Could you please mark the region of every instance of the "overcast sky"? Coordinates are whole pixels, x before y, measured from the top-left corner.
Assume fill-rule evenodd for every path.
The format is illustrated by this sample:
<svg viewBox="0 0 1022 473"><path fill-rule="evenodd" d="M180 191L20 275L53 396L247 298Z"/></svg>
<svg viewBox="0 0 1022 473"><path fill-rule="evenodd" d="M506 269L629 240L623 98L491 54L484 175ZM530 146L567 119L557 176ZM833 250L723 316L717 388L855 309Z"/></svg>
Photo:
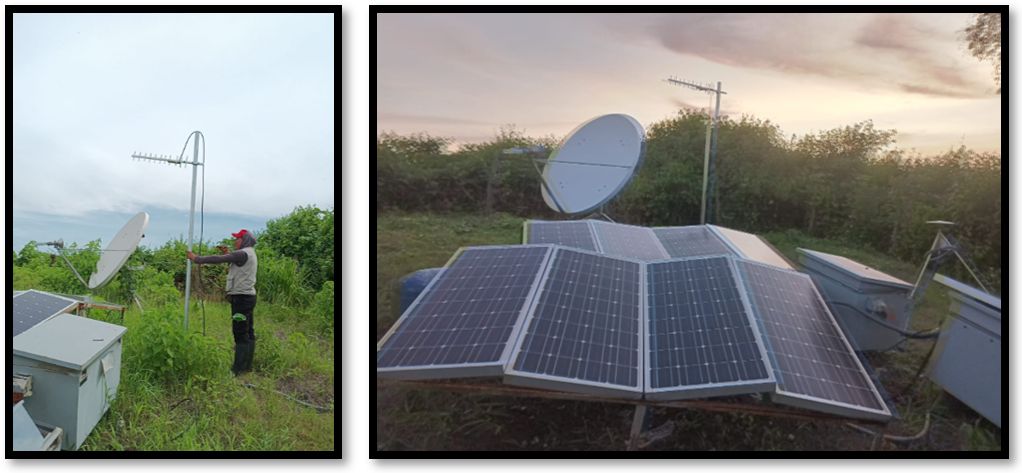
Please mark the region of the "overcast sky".
<svg viewBox="0 0 1022 473"><path fill-rule="evenodd" d="M15 14L13 31L14 131L14 195L15 228L19 217L39 215L84 217L97 212L132 213L151 209L189 210L192 169L131 160L133 151L178 156L190 132L200 129L207 139L205 211L211 213L242 215L256 220L279 217L299 205L312 204L324 209L334 207L334 35L332 14L200 14ZM125 221L112 222L114 230ZM179 232L187 233L187 220ZM185 155L191 159L191 143Z"/></svg>
<svg viewBox="0 0 1022 473"><path fill-rule="evenodd" d="M725 91L721 111L737 119L742 113L773 121L788 135L820 131L871 119L878 128L898 130L898 146L924 154L940 153L963 144L977 151L1000 152L1000 101L992 75L992 66L970 56L961 35L973 15L965 14L383 14L376 15L376 132L426 132L464 142L491 140L502 124L514 124L529 135L563 137L578 124L596 115L627 112L646 126L673 115L679 107L704 108L709 105L709 95L667 84L662 80L670 76L701 82L722 81Z"/></svg>

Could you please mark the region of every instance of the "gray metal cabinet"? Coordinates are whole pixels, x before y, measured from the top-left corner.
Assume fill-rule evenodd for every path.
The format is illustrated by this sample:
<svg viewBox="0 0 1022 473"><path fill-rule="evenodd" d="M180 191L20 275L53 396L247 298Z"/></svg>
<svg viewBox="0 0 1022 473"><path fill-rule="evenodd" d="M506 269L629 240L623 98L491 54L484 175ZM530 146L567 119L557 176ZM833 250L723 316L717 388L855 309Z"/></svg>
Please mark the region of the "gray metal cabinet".
<svg viewBox="0 0 1022 473"><path fill-rule="evenodd" d="M911 284L875 269L841 256L799 248L800 258L806 272L813 278L831 305L847 335L858 350L884 350L892 347L902 339L902 335L885 325L893 326L901 330L907 330L910 314L907 310L908 296L912 288Z"/></svg>
<svg viewBox="0 0 1022 473"><path fill-rule="evenodd" d="M929 377L951 394L995 424L1001 427L1001 314L1000 299L939 274L933 279L949 288L951 320L942 330L930 368Z"/></svg>
<svg viewBox="0 0 1022 473"><path fill-rule="evenodd" d="M16 336L14 340L14 372L33 376L33 395L25 399L25 407L34 420L59 427L65 431L64 450L77 450L106 411L116 394L120 379L121 339L126 331L124 327L73 315L63 314L52 318Z"/></svg>

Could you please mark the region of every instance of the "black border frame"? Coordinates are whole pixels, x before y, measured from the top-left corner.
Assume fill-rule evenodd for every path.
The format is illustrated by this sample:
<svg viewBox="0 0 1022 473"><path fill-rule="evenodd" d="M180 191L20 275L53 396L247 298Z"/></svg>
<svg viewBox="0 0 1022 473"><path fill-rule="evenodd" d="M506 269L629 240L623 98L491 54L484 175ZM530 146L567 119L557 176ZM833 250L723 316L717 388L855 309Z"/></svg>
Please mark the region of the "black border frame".
<svg viewBox="0 0 1022 473"><path fill-rule="evenodd" d="M807 5L770 6L758 5L694 5L688 6L646 5L555 5L546 6L528 5L513 6L442 5L371 5L372 24L371 31L377 32L377 15L393 13L416 13L429 14L452 13L688 13L981 13L1000 13L1002 17L1001 44L1002 73L1001 82L1001 131L1002 183L1007 183L1007 163L1003 156L1010 151L1006 126L1009 101L1009 24L1008 5ZM434 451L411 452L378 450L376 426L372 426L373 434L369 454L370 458L388 459L393 458L578 458L587 459L637 457L668 458L944 458L1009 459L1009 392L1007 383L1002 383L1002 407L1001 450L992 452L946 451L881 451L867 452L845 451L812 452L798 451L778 452L774 451L658 452L630 451L514 451L510 452ZM369 344L370 396L376 406L376 380L373 344ZM1002 345L1002 380L1009 380L1007 340ZM1002 334L1009 336L1007 316L1002 321ZM370 341L376 338L376 323L370 325ZM375 130L370 130L370 144L376 139ZM1007 292L1002 292L1002 303L1007 305ZM375 114L375 100L369 118L373 121ZM1008 280L1007 272L1003 272L1002 285ZM371 50L375 58L377 54L375 41ZM1006 213L1002 211L1002 226L1007 220ZM373 87L374 96L378 93L375 83ZM370 158L375 161L375 150Z"/></svg>
<svg viewBox="0 0 1022 473"><path fill-rule="evenodd" d="M341 4L327 5L156 5L148 6L126 5L86 6L68 5L5 5L6 47L6 152L8 157L13 155L13 49L13 14L18 13L315 13L332 14L334 30L334 128L335 138L334 157L335 163L340 160L338 146L343 147L343 98L346 93L343 76L343 36L342 25L345 21ZM33 452L13 451L12 420L13 403L7 405L5 459L36 458L49 459L72 458L105 458L114 459L137 458L212 459L228 458L249 459L263 458L298 459L321 459L334 460L342 458L343 406L343 361L336 356L342 351L342 321L335 325L334 359L335 363L334 393L341 396L341 402L335 402L334 417L334 449L327 451L83 451ZM9 158L6 164L7 182L7 227L6 234L9 250L13 240L13 163ZM8 374L12 372L13 356L12 319L7 318L6 365ZM13 298L13 262L8 257L6 269L9 308ZM6 383L7 399L12 399L12 383ZM335 222L335 249L338 241ZM335 302L339 292L335 284ZM338 83L341 89L338 95Z"/></svg>

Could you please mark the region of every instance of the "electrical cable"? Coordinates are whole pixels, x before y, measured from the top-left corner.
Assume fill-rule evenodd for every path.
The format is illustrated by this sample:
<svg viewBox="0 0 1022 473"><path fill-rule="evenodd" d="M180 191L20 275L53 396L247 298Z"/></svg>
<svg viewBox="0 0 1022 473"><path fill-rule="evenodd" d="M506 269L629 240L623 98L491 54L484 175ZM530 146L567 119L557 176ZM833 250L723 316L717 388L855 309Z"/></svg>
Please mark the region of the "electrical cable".
<svg viewBox="0 0 1022 473"><path fill-rule="evenodd" d="M881 326L897 333L906 338L919 339L928 339L937 338L940 334L940 328L938 327L927 331L913 332L909 332L886 322L866 312L854 305L840 301L828 300L827 302L834 305L840 305L848 307L854 310L858 313L862 315L867 319Z"/></svg>
<svg viewBox="0 0 1022 473"><path fill-rule="evenodd" d="M276 390L255 385L251 383L243 383L243 386L253 389L261 389L278 394L292 401L308 407L312 408L321 412L326 412L333 411L333 408L329 407L315 405L298 399L286 393Z"/></svg>

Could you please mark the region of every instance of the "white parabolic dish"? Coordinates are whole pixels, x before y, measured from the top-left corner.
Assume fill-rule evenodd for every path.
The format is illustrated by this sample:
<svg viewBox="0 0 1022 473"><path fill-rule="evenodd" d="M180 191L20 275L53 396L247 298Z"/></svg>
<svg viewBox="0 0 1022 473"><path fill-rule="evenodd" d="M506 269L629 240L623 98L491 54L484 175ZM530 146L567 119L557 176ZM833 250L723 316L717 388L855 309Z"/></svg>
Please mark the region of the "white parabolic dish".
<svg viewBox="0 0 1022 473"><path fill-rule="evenodd" d="M137 247L149 223L149 215L145 212L140 212L125 224L115 236L101 256L97 264L97 270L90 276L88 284L89 289L95 289L107 284L126 262Z"/></svg>
<svg viewBox="0 0 1022 473"><path fill-rule="evenodd" d="M609 114L594 118L580 125L565 138L547 160L542 176L547 185L541 186L543 199L550 208L568 214L578 214L595 210L617 195L631 179L640 163L644 149L644 132L640 123L629 115L621 114Z"/></svg>

